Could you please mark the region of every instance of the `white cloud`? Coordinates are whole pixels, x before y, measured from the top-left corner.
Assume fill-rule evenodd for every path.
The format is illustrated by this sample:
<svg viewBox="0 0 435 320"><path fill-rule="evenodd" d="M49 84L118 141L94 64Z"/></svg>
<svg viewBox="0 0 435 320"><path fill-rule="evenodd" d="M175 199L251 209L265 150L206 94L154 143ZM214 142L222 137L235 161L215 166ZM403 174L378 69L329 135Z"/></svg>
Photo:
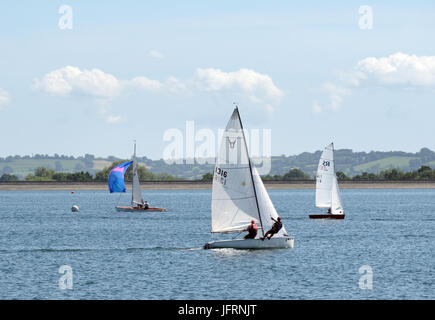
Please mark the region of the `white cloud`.
<svg viewBox="0 0 435 320"><path fill-rule="evenodd" d="M320 104L316 101L313 101L313 103L312 108L314 113L317 114L321 113L322 112L322 108Z"/></svg>
<svg viewBox="0 0 435 320"><path fill-rule="evenodd" d="M363 85L375 85L383 87L399 86L416 87L435 89L435 56L421 56L404 54L399 52L386 57L374 58L376 57L369 57L359 60L351 72L339 72L337 82L341 84L334 84L330 82L323 84L322 89L329 97L329 108L336 111L342 105L344 97L351 94L351 89L355 89ZM318 113L317 111L322 109L317 102L313 106L313 112Z"/></svg>
<svg viewBox="0 0 435 320"><path fill-rule="evenodd" d="M335 110L339 109L342 103L344 96L346 96L350 94L350 90L344 87L334 84L328 82L323 85L323 90L328 94L330 101L329 107L333 110Z"/></svg>
<svg viewBox="0 0 435 320"><path fill-rule="evenodd" d="M110 100L106 99L96 99L96 105L98 108L98 112L101 117L109 124L115 124L121 122L122 118L121 116L111 114L110 109Z"/></svg>
<svg viewBox="0 0 435 320"><path fill-rule="evenodd" d="M237 91L248 96L251 101L255 103L269 102L273 101L275 105L280 102L284 95L284 94L273 82L271 77L267 75L258 73L253 70L247 69L243 69L233 72L224 72L218 69L209 68L207 69L197 69L197 70L194 76L194 81L199 88L206 91L215 91L228 90Z"/></svg>
<svg viewBox="0 0 435 320"><path fill-rule="evenodd" d="M106 104L103 116L109 123L115 123L120 121L120 117L107 115L108 104L113 98L121 94L126 90L131 89L142 90L161 94L194 95L195 93L212 91L217 92L231 93L233 98L235 94L245 96L254 104L264 105L265 110L271 113L280 102L284 94L273 82L270 76L258 73L249 69L242 69L232 72L224 72L218 69L211 68L205 69L197 69L191 78L184 80L171 76L164 82L151 79L145 76L138 76L131 79L121 80L110 74L97 69L87 70L72 66L67 66L48 73L41 78L34 79L33 84L34 89L54 95L62 96L75 95L86 95L91 97L101 104Z"/></svg>
<svg viewBox="0 0 435 320"><path fill-rule="evenodd" d="M160 59L164 58L164 55L158 51L156 50L151 50L148 52L148 56L153 58Z"/></svg>
<svg viewBox="0 0 435 320"><path fill-rule="evenodd" d="M115 77L98 69L86 70L87 69L81 70L79 68L71 66L66 66L66 67L52 71L47 74L41 79L35 79L33 83L33 88L55 95L63 95L75 93L89 95L97 97L110 98L118 94L120 90L121 84L119 80Z"/></svg>
<svg viewBox="0 0 435 320"><path fill-rule="evenodd" d="M119 116L114 116L110 115L106 117L106 121L111 124L115 124L120 122L122 118Z"/></svg>
<svg viewBox="0 0 435 320"><path fill-rule="evenodd" d="M129 80L120 80L110 74L97 69L88 70L70 66L65 67L49 72L40 79L35 79L33 83L33 88L48 93L56 95L81 94L85 94L100 98L110 98L120 94L122 90L128 87L142 89L149 91L167 91L175 93L180 93L191 92L195 90L206 91L221 91L228 90L237 91L247 95L252 102L257 103L275 101L280 101L284 95L282 91L274 84L270 76L258 73L249 69L243 69L233 72L224 72L218 69L211 68L205 69L197 69L192 79L185 80L183 81L171 76L164 82L160 82L144 76L139 76Z"/></svg>
<svg viewBox="0 0 435 320"><path fill-rule="evenodd" d="M381 84L388 85L399 85L422 86L435 86L435 56L424 56L410 55L402 53L396 53L386 57L377 58L373 57L369 57L362 60L357 63L356 70L358 77L363 80L374 80Z"/></svg>
<svg viewBox="0 0 435 320"><path fill-rule="evenodd" d="M165 85L165 87L168 91L172 93L185 95L188 94L188 95L192 94L191 81L187 80L188 81L183 81L178 79L173 76L171 76L166 80Z"/></svg>
<svg viewBox="0 0 435 320"><path fill-rule="evenodd" d="M88 70L70 66L65 67L49 72L40 79L34 79L33 84L33 88L54 95L68 95L72 94L87 95L97 98L105 98L110 99L122 93L122 90L128 87L141 89L149 91L156 91L163 88L163 84L156 80L153 80L143 76L136 77L130 80L121 80L110 74L97 69Z"/></svg>
<svg viewBox="0 0 435 320"><path fill-rule="evenodd" d="M153 80L143 76L140 77L136 77L129 81L125 81L124 84L128 86L130 85L137 88L142 89L153 91L156 91L163 88L163 84L156 80Z"/></svg>
<svg viewBox="0 0 435 320"><path fill-rule="evenodd" d="M7 104L10 100L10 98L8 92L0 88L0 109L3 105Z"/></svg>
<svg viewBox="0 0 435 320"><path fill-rule="evenodd" d="M316 99L312 104L312 110L314 114L320 114L326 108L327 108L333 111L337 111L341 107L343 100L345 96L350 95L351 91L348 88L329 82L323 84L321 90L327 97L327 102L319 103Z"/></svg>

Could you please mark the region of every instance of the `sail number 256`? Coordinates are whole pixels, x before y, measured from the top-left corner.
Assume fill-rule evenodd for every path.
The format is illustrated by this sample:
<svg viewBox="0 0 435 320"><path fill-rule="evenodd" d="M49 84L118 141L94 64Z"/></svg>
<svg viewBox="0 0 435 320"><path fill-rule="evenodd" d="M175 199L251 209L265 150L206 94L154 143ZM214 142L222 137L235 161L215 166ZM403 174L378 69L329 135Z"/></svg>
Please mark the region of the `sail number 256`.
<svg viewBox="0 0 435 320"><path fill-rule="evenodd" d="M329 171L328 168L329 166L330 168L331 163L330 165L330 161L327 161L325 159L319 167L319 169L325 171Z"/></svg>

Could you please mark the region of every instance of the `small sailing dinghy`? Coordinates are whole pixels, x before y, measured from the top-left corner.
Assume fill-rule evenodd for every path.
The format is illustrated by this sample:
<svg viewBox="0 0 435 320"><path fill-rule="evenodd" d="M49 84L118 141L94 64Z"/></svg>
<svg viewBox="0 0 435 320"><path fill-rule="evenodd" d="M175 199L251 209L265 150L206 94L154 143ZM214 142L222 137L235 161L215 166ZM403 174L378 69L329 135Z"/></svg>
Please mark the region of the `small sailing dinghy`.
<svg viewBox="0 0 435 320"><path fill-rule="evenodd" d="M342 205L339 193L339 188L337 178L335 172L335 168L333 156L334 150L332 142L323 151L319 162L316 179L316 207L321 208L328 208L328 212L325 214L315 214L309 215L309 218L314 219L344 219L345 215Z"/></svg>
<svg viewBox="0 0 435 320"><path fill-rule="evenodd" d="M204 249L224 248L249 249L292 248L294 244L294 238L289 236L284 227L270 239L260 240L261 234L264 238L265 232L271 228L273 224L272 218L277 219L278 215L270 198L256 169L252 164L249 156L245 137L238 109L236 106L228 123L222 139L213 177L211 210L212 216L212 233L241 233L248 227L253 219L259 230L257 236L252 239L237 239L214 241L205 244Z"/></svg>
<svg viewBox="0 0 435 320"><path fill-rule="evenodd" d="M136 150L136 142L134 148L134 153L132 161L125 162L119 165L114 167L111 171L109 175L108 181L109 189L110 193L118 192L125 193L126 189L125 185L124 178L125 173L130 165L133 164L132 196L131 206L116 206L116 210L119 212L157 211L163 212L167 210L163 208L153 208L149 207L147 202L143 200L139 179L137 171Z"/></svg>

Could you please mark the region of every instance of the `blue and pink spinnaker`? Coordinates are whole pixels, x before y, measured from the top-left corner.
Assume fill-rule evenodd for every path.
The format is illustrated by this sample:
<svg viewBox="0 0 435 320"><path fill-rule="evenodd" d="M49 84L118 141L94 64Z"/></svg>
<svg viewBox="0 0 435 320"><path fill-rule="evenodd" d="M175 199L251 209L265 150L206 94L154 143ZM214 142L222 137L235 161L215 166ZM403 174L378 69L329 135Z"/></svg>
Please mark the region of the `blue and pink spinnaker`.
<svg viewBox="0 0 435 320"><path fill-rule="evenodd" d="M116 166L110 171L108 179L108 184L110 193L119 192L126 192L125 182L124 181L124 177L125 173L130 165L134 162L133 161L129 161L123 163Z"/></svg>

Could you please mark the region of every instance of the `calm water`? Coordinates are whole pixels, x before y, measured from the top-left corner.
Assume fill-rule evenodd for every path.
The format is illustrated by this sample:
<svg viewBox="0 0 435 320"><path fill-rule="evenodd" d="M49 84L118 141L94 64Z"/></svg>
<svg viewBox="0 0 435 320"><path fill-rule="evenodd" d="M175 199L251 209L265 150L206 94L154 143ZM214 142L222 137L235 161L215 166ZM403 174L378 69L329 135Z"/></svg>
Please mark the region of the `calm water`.
<svg viewBox="0 0 435 320"><path fill-rule="evenodd" d="M64 191L0 191L0 298L7 299L289 299L435 299L434 277L435 255L435 190L342 190L342 198L347 214L345 221L323 221L309 220L307 214L319 211L314 208L314 190L272 190L270 195L289 233L295 237L295 248L291 250L201 250L203 243L219 237L210 233L210 191L148 191L144 194L151 204L168 208L167 213L116 213L113 209L119 197L103 191L79 191L74 194ZM60 265L70 265L73 271L73 290L59 290ZM358 283L361 276L357 269L367 264L373 269L373 290L361 290ZM73 213L69 210L74 203L80 206L80 213ZM126 194L121 203L127 204L129 200Z"/></svg>

